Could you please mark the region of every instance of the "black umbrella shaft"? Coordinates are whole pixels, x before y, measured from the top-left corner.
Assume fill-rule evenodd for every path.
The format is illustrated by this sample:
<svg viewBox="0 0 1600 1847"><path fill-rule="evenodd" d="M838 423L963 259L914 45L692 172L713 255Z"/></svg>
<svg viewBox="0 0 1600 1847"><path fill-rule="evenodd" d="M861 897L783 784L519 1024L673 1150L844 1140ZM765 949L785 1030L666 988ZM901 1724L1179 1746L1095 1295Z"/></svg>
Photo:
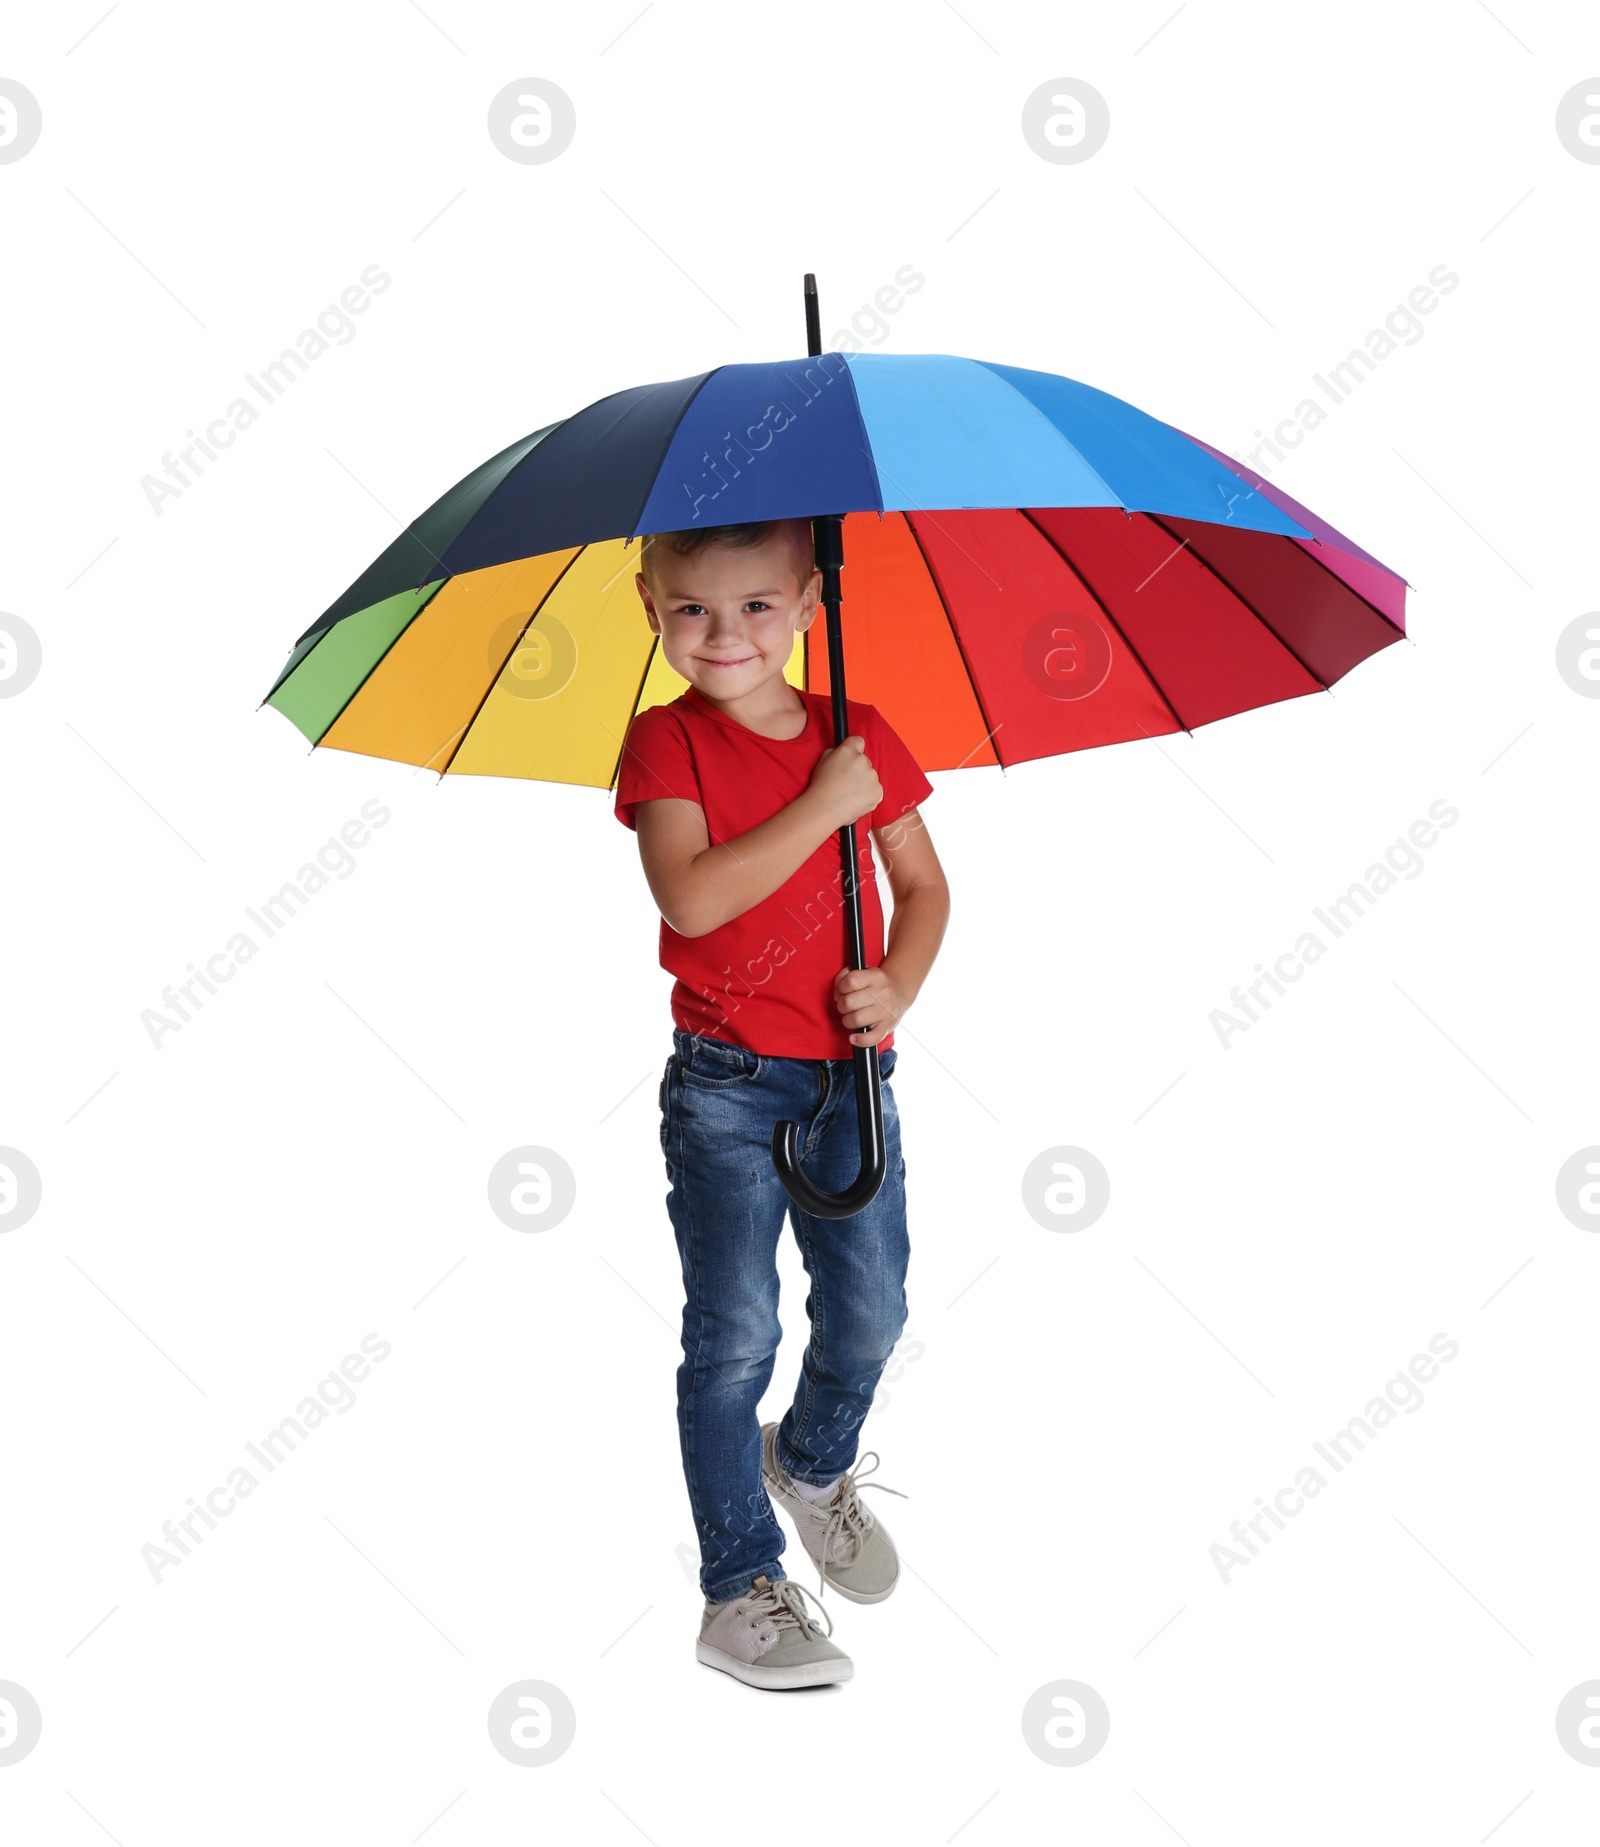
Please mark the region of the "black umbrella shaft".
<svg viewBox="0 0 1600 1847"><path fill-rule="evenodd" d="M800 1208L824 1219L842 1219L861 1211L879 1192L887 1170L877 1046L855 1045L852 1056L860 1161L857 1178L842 1194L824 1194L806 1177L799 1160L799 1124L787 1119L774 1124L772 1146L774 1166L788 1195ZM814 556L821 574L835 747L842 745L849 733L840 609L843 554L843 514L826 514L812 517ZM866 966L856 823L853 819L839 830L848 966L856 970ZM821 353L819 306L814 275L804 276L809 357Z"/></svg>
<svg viewBox="0 0 1600 1847"><path fill-rule="evenodd" d="M817 563L823 574L822 598L824 609L835 747L843 743L849 732L840 608L843 555L841 514L816 517L812 521ZM857 824L853 819L840 829L843 880L842 891L846 915L849 967L865 967L865 940L860 899Z"/></svg>
<svg viewBox="0 0 1600 1847"><path fill-rule="evenodd" d="M812 519L816 562L823 575L822 595L827 641L835 747L843 743L848 734L847 696L840 611L843 556L842 515L824 515ZM856 825L853 820L840 830L848 950L851 968L865 967L865 942L859 894L859 867ZM803 282L809 357L821 355L820 308L815 276L808 272Z"/></svg>

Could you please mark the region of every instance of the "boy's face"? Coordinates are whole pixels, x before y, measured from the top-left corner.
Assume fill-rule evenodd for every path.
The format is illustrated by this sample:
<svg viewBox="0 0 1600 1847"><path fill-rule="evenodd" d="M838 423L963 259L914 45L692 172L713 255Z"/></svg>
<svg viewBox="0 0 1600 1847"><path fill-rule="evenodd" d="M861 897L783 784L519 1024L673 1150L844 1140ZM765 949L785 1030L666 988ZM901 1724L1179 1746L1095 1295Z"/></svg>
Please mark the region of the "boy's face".
<svg viewBox="0 0 1600 1847"><path fill-rule="evenodd" d="M776 532L759 547L741 549L715 542L684 558L662 546L652 553L653 589L640 571L635 578L651 630L660 635L667 662L703 694L721 702L739 699L784 671L793 651L794 636L809 627L819 607L821 572L813 568L803 586L797 579L791 549Z"/></svg>

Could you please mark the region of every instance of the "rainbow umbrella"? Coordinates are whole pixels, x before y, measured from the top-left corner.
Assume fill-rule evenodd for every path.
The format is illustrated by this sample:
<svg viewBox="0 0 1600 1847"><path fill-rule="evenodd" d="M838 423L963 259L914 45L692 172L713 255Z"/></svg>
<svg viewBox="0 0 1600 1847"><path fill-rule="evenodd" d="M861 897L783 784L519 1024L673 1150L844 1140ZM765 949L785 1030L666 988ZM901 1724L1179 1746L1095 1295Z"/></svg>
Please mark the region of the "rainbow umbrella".
<svg viewBox="0 0 1600 1847"><path fill-rule="evenodd" d="M1404 633L1405 580L1279 489L1213 447L1098 389L1056 374L954 356L822 353L814 278L806 276L807 358L735 365L618 392L527 436L484 463L423 512L301 636L265 699L317 745L462 775L494 775L613 789L631 717L687 688L661 655L635 590L636 538L649 532L797 517L812 519L826 618L799 636L785 675L798 688L831 693L836 742L847 734L840 576L847 555L851 697L876 705L926 770L1001 765L1181 730L1326 688ZM822 1194L799 1168L796 1123L775 1125L773 1159L792 1199L818 1216L847 1217L874 1197L885 1170L876 1046L853 1050L863 1166L845 1194ZM840 832L849 967L865 964L854 822Z"/></svg>

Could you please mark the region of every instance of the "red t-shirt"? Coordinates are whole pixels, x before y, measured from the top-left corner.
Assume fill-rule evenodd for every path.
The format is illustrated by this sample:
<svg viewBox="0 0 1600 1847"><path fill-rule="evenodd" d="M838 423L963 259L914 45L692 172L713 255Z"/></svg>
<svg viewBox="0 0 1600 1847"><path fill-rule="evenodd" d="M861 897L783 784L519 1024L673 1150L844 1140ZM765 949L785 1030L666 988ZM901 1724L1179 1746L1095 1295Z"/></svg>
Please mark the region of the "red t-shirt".
<svg viewBox="0 0 1600 1847"><path fill-rule="evenodd" d="M855 1053L834 998L834 977L847 963L842 865L837 831L831 832L806 862L768 898L709 933L688 939L661 920L660 964L676 976L670 1003L676 1028L732 1042L762 1055L845 1060ZM796 690L809 709L809 724L793 739L770 739L731 719L691 686L673 702L643 709L630 724L618 776L614 813L631 829L639 802L677 795L702 806L711 843L733 840L765 821L804 792L821 757L834 743L830 695ZM880 805L857 821L860 890L867 966L882 963L884 924L870 835L920 805L933 787L897 734L871 705L847 699L850 734L860 736L885 793ZM892 1032L879 1043L880 1053L892 1049Z"/></svg>

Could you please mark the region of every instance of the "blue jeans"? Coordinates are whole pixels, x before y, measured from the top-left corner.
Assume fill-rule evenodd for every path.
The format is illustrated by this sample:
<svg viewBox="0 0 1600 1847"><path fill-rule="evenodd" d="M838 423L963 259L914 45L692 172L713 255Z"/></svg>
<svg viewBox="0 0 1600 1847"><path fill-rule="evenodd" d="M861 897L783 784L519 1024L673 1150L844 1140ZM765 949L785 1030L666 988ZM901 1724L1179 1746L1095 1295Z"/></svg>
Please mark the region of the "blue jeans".
<svg viewBox="0 0 1600 1847"><path fill-rule="evenodd" d="M775 1448L780 1466L802 1482L829 1482L855 1463L861 1424L908 1314L904 1286L909 1254L899 1119L890 1079L899 1048L879 1055L887 1168L881 1190L861 1213L841 1220L820 1220L791 1202L772 1165L772 1130L778 1120L797 1121L803 1170L823 1191L841 1192L854 1181L860 1165L853 1062L764 1055L677 1029L661 1087L661 1140L671 1187L666 1201L679 1252L685 1290L677 1400L682 1460L701 1553L700 1585L709 1601L745 1595L757 1573L779 1580L785 1539L763 1484L758 1406L771 1378L779 1342L777 1244L788 1214L810 1283L805 1305L811 1328L795 1395L779 1424Z"/></svg>

